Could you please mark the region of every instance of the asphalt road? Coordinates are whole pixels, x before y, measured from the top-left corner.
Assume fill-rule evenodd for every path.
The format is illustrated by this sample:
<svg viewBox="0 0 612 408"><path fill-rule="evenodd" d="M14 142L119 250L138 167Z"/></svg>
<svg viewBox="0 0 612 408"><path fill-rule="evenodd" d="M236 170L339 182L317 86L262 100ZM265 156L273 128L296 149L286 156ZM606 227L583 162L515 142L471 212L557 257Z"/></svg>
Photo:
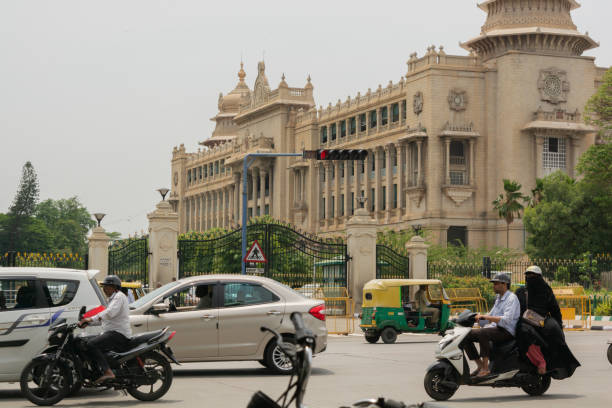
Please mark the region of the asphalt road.
<svg viewBox="0 0 612 408"><path fill-rule="evenodd" d="M367 344L361 336L330 336L328 350L314 360L312 373L305 401L310 408L331 408L346 405L361 398L383 396L412 403L430 400L423 388L424 371L433 360L433 350L439 337L431 335L401 335L395 345ZM117 407L122 406L155 407L246 407L251 395L259 389L274 397L278 396L286 386L288 378L270 374L256 362L217 363L189 364L176 368L173 386L163 399L152 403L144 403L114 391L83 391L78 396L63 401L56 406L71 407ZM568 343L582 365L570 379L553 382L548 392L542 397L530 397L519 389L507 388L496 389L488 388L462 387L449 401L431 405L443 407L510 407L608 407L612 405L612 366L606 359L606 341L612 334L608 332L567 332ZM33 406L20 396L18 384L0 384L0 408Z"/></svg>

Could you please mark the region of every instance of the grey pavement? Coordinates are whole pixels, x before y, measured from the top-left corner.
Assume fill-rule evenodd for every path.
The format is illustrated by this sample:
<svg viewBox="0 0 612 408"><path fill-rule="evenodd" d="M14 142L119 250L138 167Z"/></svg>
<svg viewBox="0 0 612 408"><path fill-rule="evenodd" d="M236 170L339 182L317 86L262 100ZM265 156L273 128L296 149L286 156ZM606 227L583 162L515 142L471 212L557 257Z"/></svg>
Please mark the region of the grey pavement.
<svg viewBox="0 0 612 408"><path fill-rule="evenodd" d="M423 379L426 368L433 362L433 352L439 337L432 335L401 335L396 344L368 344L358 335L330 337L328 350L313 360L313 371L306 397L306 404L312 408L325 408L340 407L362 398L382 396L412 403L430 400L423 388ZM61 407L131 407L246 407L251 395L259 389L276 398L285 388L288 377L272 375L255 362L189 364L176 368L174 382L168 394L158 402L144 403L115 391L96 392L86 391L57 405ZM571 332L567 334L568 343L582 365L572 378L562 381L554 381L546 395L539 397L530 397L519 389L462 387L448 402L427 405L434 407L500 407L553 407L558 408L584 406L591 408L611 406L612 365L606 359L606 341L612 334L608 332ZM33 406L20 396L18 384L2 383L0 387L0 408Z"/></svg>

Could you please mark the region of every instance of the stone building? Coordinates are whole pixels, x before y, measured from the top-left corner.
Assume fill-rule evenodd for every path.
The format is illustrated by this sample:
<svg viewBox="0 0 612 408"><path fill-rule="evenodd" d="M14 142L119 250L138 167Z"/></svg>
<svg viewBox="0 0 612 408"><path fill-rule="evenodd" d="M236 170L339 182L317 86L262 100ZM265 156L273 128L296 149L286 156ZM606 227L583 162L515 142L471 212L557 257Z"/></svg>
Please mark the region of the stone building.
<svg viewBox="0 0 612 408"><path fill-rule="evenodd" d="M367 149L370 153L365 161L319 161L296 158L258 158L248 170L248 216L269 214L313 233L335 235L343 231L361 196L381 228L406 229L419 225L431 230L440 243L458 239L471 246L506 246L506 225L492 208L492 202L503 190L503 178L519 181L526 193L534 187L536 178L560 169L572 175L579 156L595 141L595 129L583 123L582 112L586 102L600 84L606 68L597 67L593 58L581 54L599 45L586 34L578 32L570 13L580 5L574 0L486 0L478 6L488 14L479 36L462 43L468 55L447 55L442 47L431 46L421 58L415 53L409 56L407 72L398 80L317 110L310 77L303 88L289 87L283 76L277 88L271 90L261 61L252 91L245 82L245 73L241 66L238 85L229 94L220 96L215 130L199 152L188 153L183 145L173 150L171 200L180 217L181 232L239 224L242 159L247 152L300 152L304 149ZM525 237L520 219L510 225L510 247L522 248Z"/></svg>

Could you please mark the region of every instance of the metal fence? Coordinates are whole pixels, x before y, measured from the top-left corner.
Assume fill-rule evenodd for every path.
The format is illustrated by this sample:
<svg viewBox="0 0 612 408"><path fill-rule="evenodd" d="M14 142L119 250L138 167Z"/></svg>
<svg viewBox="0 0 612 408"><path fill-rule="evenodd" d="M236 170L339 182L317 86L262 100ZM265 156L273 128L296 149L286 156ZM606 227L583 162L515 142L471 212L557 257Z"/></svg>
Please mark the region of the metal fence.
<svg viewBox="0 0 612 408"><path fill-rule="evenodd" d="M286 225L270 223L250 224L247 228L247 241L250 246L256 240L261 247L267 262L253 266L253 272L276 280L295 288L330 286L347 287L347 249L346 244L301 233ZM182 239L178 241L179 257L179 277L218 273L240 274L241 270L241 230L237 229L226 234L204 240Z"/></svg>
<svg viewBox="0 0 612 408"><path fill-rule="evenodd" d="M82 255L75 253L60 253L9 251L0 255L0 266L9 267L51 267L58 268L81 269L88 269L88 254Z"/></svg>
<svg viewBox="0 0 612 408"><path fill-rule="evenodd" d="M395 278L400 279L409 279L409 257L401 254L389 247L384 245L378 244L376 247L376 279L391 279Z"/></svg>
<svg viewBox="0 0 612 408"><path fill-rule="evenodd" d="M428 261L428 278L439 278L445 275L462 276L460 277L481 276L489 277L498 272L510 273L513 283L524 283L524 272L530 265L537 265L542 269L543 275L547 280L566 283L577 283L587 287L599 287L602 275L612 270L612 257L608 254L598 256L590 256L579 259L539 259L512 261L495 261L485 258L482 263L469 263L438 261Z"/></svg>
<svg viewBox="0 0 612 408"><path fill-rule="evenodd" d="M109 248L108 257L108 271L109 275L118 275L122 281L132 281L141 282L144 286L148 286L149 276L149 261L148 238L144 237L135 239L131 238L114 242Z"/></svg>

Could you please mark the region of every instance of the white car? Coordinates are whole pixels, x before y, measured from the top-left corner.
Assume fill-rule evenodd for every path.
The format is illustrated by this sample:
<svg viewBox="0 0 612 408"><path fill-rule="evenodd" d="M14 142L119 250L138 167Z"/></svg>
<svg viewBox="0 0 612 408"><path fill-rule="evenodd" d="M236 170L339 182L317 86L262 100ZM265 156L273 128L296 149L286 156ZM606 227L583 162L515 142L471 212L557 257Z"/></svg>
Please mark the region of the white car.
<svg viewBox="0 0 612 408"><path fill-rule="evenodd" d="M59 318L65 318L69 323L76 322L80 308L85 305L89 309L102 305L106 306L107 302L94 277L100 271L94 270L78 270L54 268L0 267L0 381L19 381L22 369L36 355L46 348L49 325ZM99 328L87 329L89 335L99 332Z"/></svg>
<svg viewBox="0 0 612 408"><path fill-rule="evenodd" d="M294 331L290 316L291 312L301 312L305 324L316 336L314 354L324 351L327 345L327 330L325 322L325 304L323 300L307 298L285 285L267 278L244 275L204 275L177 280L161 287L130 304L132 330L137 333L155 330L168 326L176 332L172 345L175 357L181 362L226 361L255 360L277 373L290 373L292 368L291 363L273 341L273 336L268 332L261 332L260 327L265 326L280 332L287 341L291 341Z"/></svg>

